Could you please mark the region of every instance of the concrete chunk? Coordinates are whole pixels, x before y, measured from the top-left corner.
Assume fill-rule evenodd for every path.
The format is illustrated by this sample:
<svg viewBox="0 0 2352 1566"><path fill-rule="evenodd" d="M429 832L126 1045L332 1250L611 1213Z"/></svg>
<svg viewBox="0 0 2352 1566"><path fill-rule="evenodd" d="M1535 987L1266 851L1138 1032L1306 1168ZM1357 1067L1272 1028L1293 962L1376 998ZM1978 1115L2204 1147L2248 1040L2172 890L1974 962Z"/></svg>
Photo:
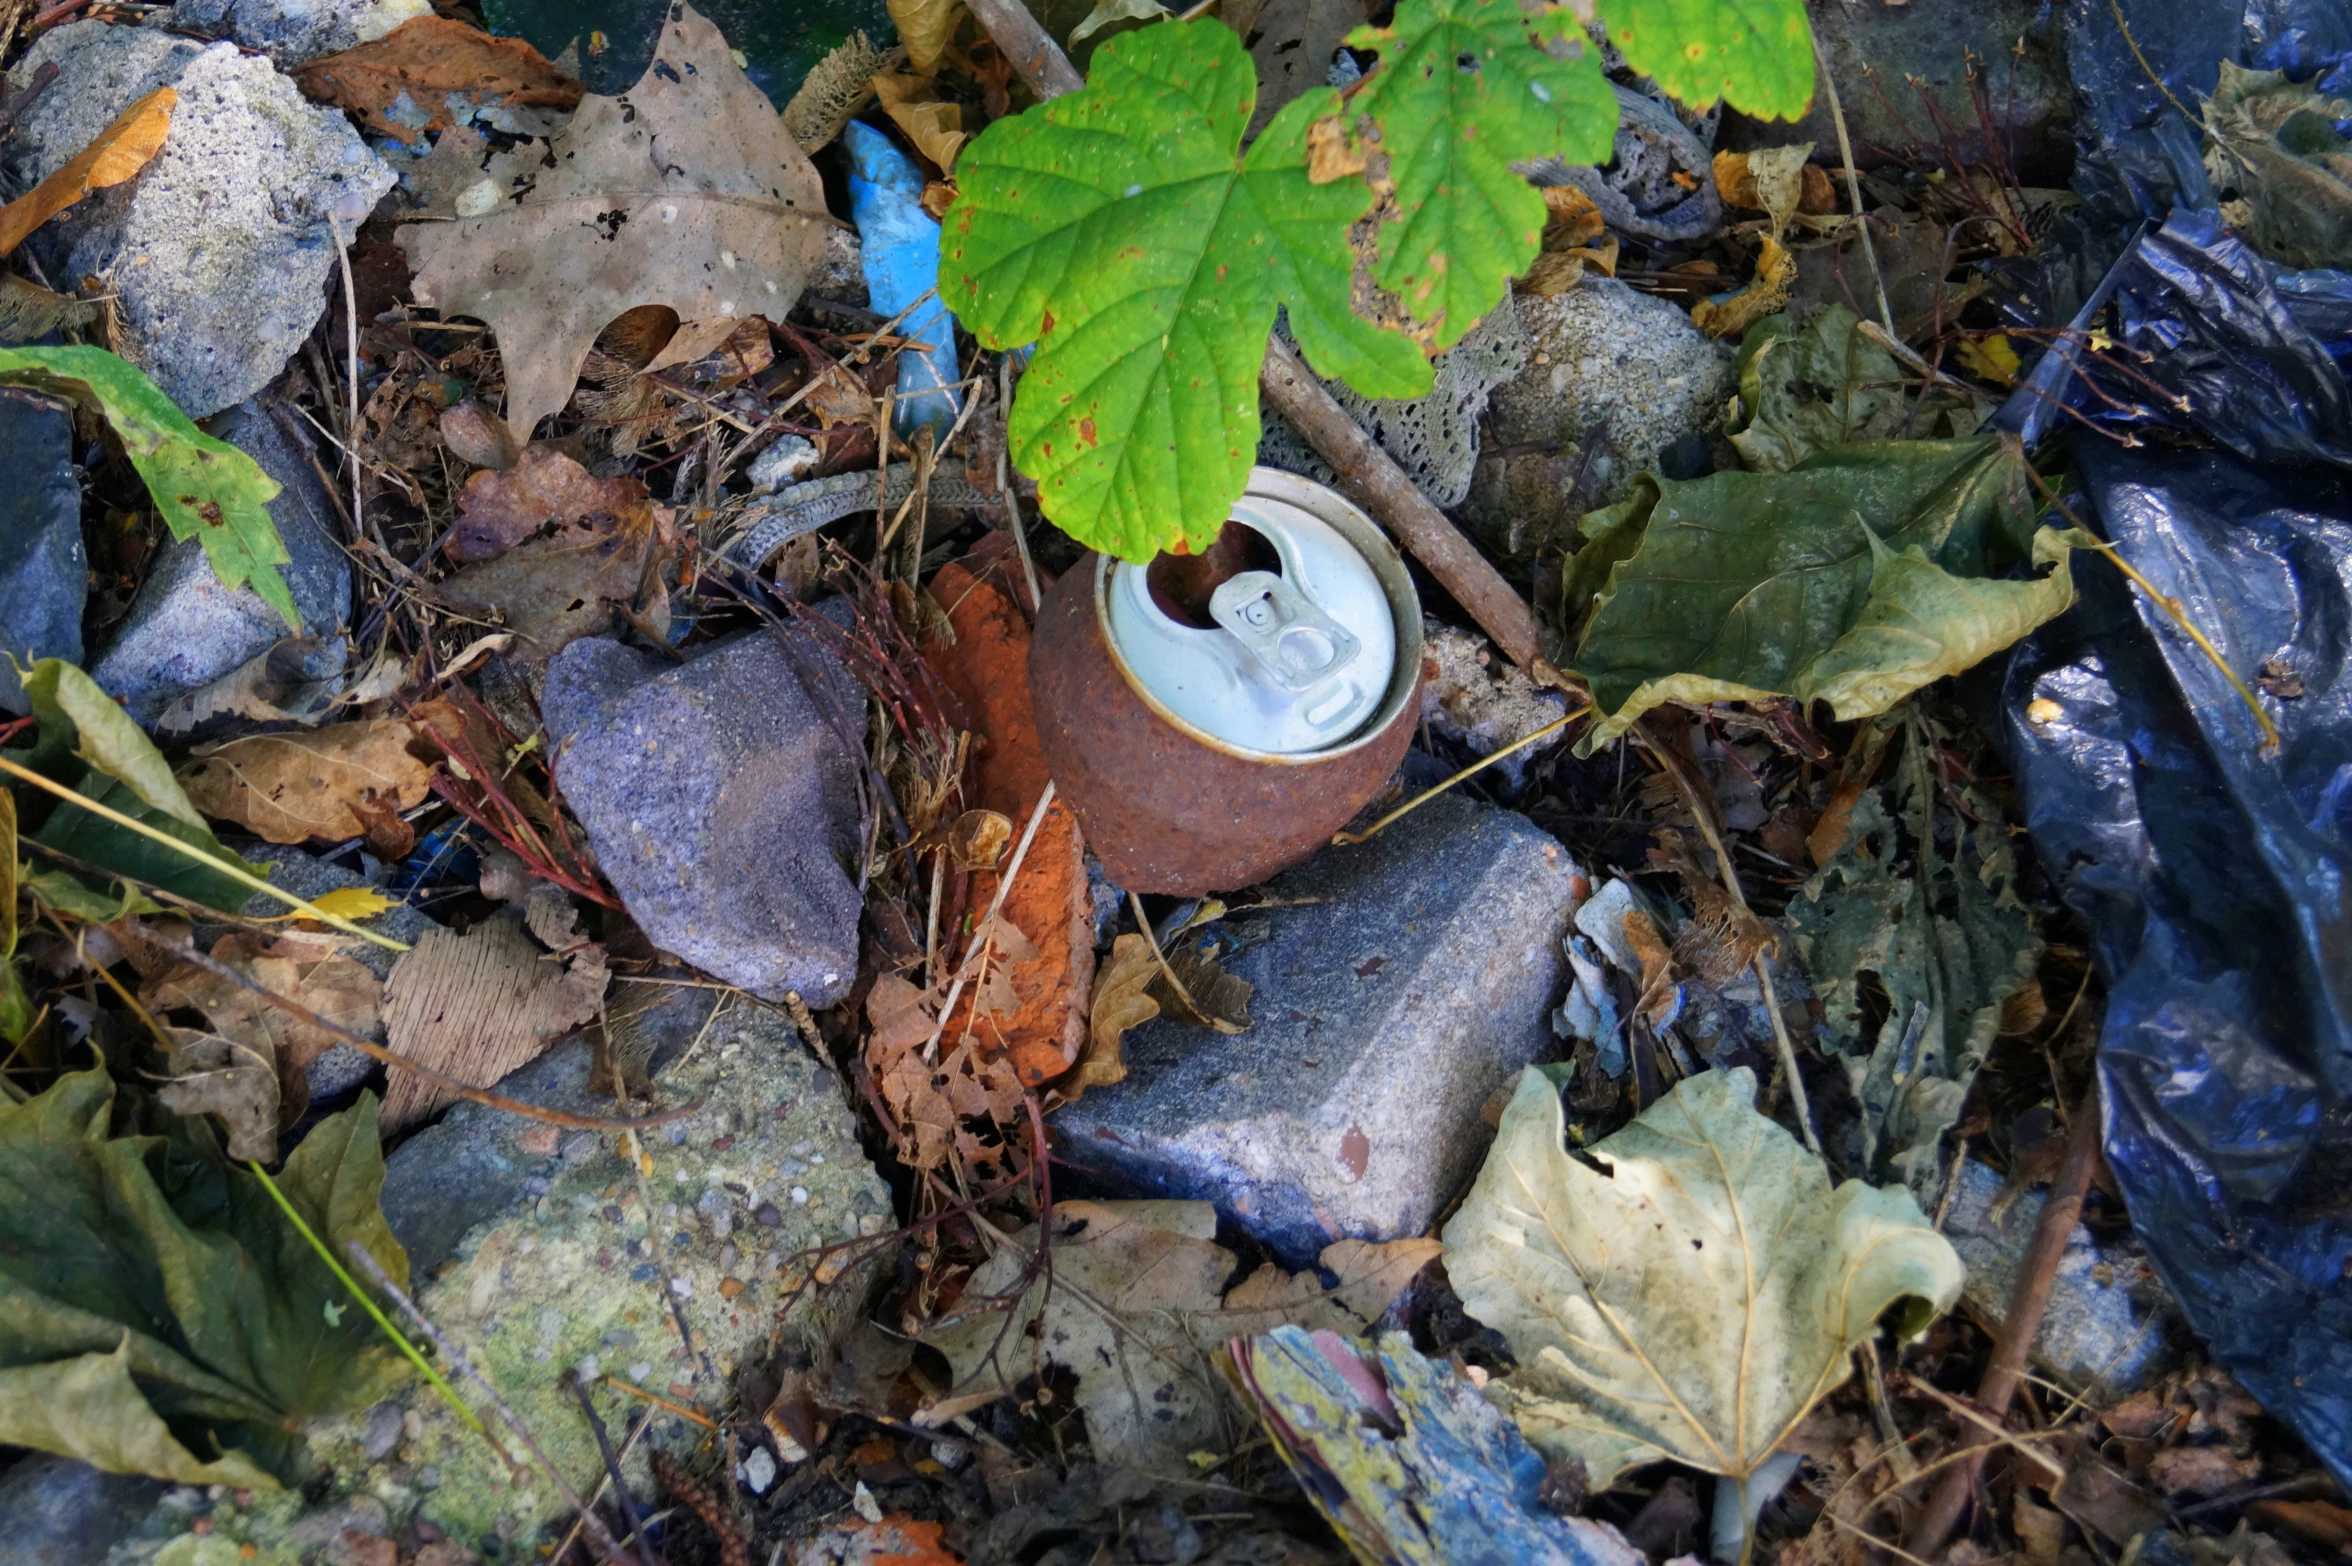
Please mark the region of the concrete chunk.
<svg viewBox="0 0 2352 1566"><path fill-rule="evenodd" d="M1092 1092L1054 1118L1061 1156L1119 1190L1216 1201L1221 1212L1301 1266L1337 1237L1383 1241L1424 1231L1456 1187L1473 1174L1491 1133L1479 1114L1486 1100L1553 1040L1547 1017L1564 982L1560 942L1587 883L1565 847L1522 817L1447 795L1408 816L1366 845L1329 850L1269 885L1271 938L1234 956L1228 969L1253 983L1252 1029L1232 1037L1162 1019L1126 1035L1127 1081Z"/></svg>

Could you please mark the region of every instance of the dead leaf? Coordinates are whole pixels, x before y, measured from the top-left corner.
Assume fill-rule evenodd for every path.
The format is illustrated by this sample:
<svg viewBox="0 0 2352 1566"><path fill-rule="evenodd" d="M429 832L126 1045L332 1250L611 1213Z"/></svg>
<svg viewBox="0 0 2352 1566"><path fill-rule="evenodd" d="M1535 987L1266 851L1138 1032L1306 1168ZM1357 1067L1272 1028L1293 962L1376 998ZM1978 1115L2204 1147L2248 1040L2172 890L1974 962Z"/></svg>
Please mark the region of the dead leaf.
<svg viewBox="0 0 2352 1566"><path fill-rule="evenodd" d="M595 1016L609 980L602 947L590 946L565 963L546 955L511 917L485 920L463 936L441 928L430 929L395 965L384 987L384 1021L388 1046L402 1056L468 1084L487 1087L534 1058L557 1039ZM394 1064L380 1115L387 1134L426 1118L456 1098L456 1094Z"/></svg>
<svg viewBox="0 0 2352 1566"><path fill-rule="evenodd" d="M1013 824L1009 817L995 810L977 809L964 812L951 827L948 836L948 848L953 868L964 871L994 871L1013 839Z"/></svg>
<svg viewBox="0 0 2352 1566"><path fill-rule="evenodd" d="M1144 935L1130 933L1117 936L1108 963L1098 968L1088 1019L1089 1040L1074 1070L1056 1085L1065 1102L1076 1102L1089 1087L1109 1086L1125 1079L1122 1038L1127 1030L1160 1015L1160 1003L1146 992L1161 972Z"/></svg>
<svg viewBox="0 0 2352 1566"><path fill-rule="evenodd" d="M329 648L319 638L285 637L226 674L174 699L159 713L154 727L159 734L179 738L216 716L233 715L264 722L312 723L335 704L340 673L314 679L305 672L306 663ZM338 653L332 661L339 667L342 658Z"/></svg>
<svg viewBox="0 0 2352 1566"><path fill-rule="evenodd" d="M395 236L412 261L416 302L485 321L496 334L507 377L507 424L524 441L540 419L563 408L603 325L633 305L664 304L685 321L786 313L824 249L822 181L765 97L736 64L723 34L689 6L672 7L654 58L640 82L620 97L588 95L522 196L456 222L404 225Z"/></svg>
<svg viewBox="0 0 2352 1566"><path fill-rule="evenodd" d="M1596 202L1578 185L1564 185L1542 188L1547 217L1542 236L1542 248L1548 252L1566 252L1596 246L1608 231L1605 219Z"/></svg>
<svg viewBox="0 0 2352 1566"><path fill-rule="evenodd" d="M585 89L521 39L494 37L451 17L420 15L371 42L305 62L292 72L305 95L353 112L369 127L413 147L427 130L443 130L481 108L498 105L571 109L580 102Z"/></svg>
<svg viewBox="0 0 2352 1566"><path fill-rule="evenodd" d="M504 470L478 472L468 479L459 496L460 519L452 530L443 551L460 565L493 559L551 525L608 531L614 523L639 523L650 517L650 501L644 484L630 475L598 480L570 456L552 446L541 444L525 448L514 465Z"/></svg>
<svg viewBox="0 0 2352 1566"><path fill-rule="evenodd" d="M530 540L493 559L466 566L438 584L434 591L447 606L487 621L499 615L516 639L507 656L527 664L540 665L575 638L607 631L614 621L614 606L635 603L642 593L666 623L668 595L660 589L660 572L675 555L659 510L650 508L642 521L634 519L606 534L571 528L550 537Z"/></svg>
<svg viewBox="0 0 2352 1566"><path fill-rule="evenodd" d="M1154 979L1152 992L1167 1015L1177 1020L1208 1026L1223 1034L1239 1034L1251 1027L1248 1006L1254 985L1226 971L1198 942L1177 942L1164 953L1167 970ZM1169 981L1172 974L1181 991Z"/></svg>
<svg viewBox="0 0 2352 1566"><path fill-rule="evenodd" d="M403 811L421 803L429 790L430 769L407 752L415 730L402 718L381 717L325 726L309 733L275 733L251 736L194 752L199 759L178 774L191 802L204 815L241 824L271 843L292 844L315 838L340 840L361 835L377 807Z"/></svg>
<svg viewBox="0 0 2352 1566"><path fill-rule="evenodd" d="M157 1099L176 1115L215 1115L227 1130L226 1153L232 1160L274 1162L281 1115L281 1087L276 1061L266 1050L198 1030L172 1029L174 1044L165 1061L169 1079L158 1086Z"/></svg>
<svg viewBox="0 0 2352 1566"><path fill-rule="evenodd" d="M649 375L678 365L691 365L717 354L725 369L718 379L720 386L731 386L771 366L774 356L769 327L764 317L756 316L740 320L723 317L712 320L684 322L640 372Z"/></svg>
<svg viewBox="0 0 2352 1566"><path fill-rule="evenodd" d="M1620 244L1616 235L1605 235L1598 246L1541 252L1515 287L1520 293L1546 297L1565 292L1580 282L1588 269L1602 276L1614 278L1620 255Z"/></svg>
<svg viewBox="0 0 2352 1566"><path fill-rule="evenodd" d="M875 403L864 384L838 364L825 364L814 377L816 384L805 399L805 405L818 420L821 429L830 429L841 424L870 424L875 416Z"/></svg>
<svg viewBox="0 0 2352 1566"><path fill-rule="evenodd" d="M1796 261L1774 235L1761 235L1761 246L1753 278L1747 287L1725 297L1703 299L1691 309L1692 322L1711 337L1738 337L1756 321L1780 311L1787 303L1797 278Z"/></svg>
<svg viewBox="0 0 2352 1566"><path fill-rule="evenodd" d="M164 145L177 97L175 89L163 86L130 105L84 149L28 193L0 208L0 255L6 255L36 229L95 190L123 183L137 175Z"/></svg>
<svg viewBox="0 0 2352 1566"><path fill-rule="evenodd" d="M927 76L934 74L949 50L961 21L968 13L962 0L885 0L911 67L918 73Z"/></svg>
<svg viewBox="0 0 2352 1566"><path fill-rule="evenodd" d="M1804 201L1807 184L1804 173L1814 144L1808 143L1745 152L1719 152L1714 155L1712 172L1718 191L1727 205L1763 211L1770 215L1775 235L1781 233Z"/></svg>
<svg viewBox="0 0 2352 1566"><path fill-rule="evenodd" d="M934 84L927 78L902 73L886 72L877 74L871 81L882 108L922 155L944 173L952 172L960 148L967 140L960 105L939 99Z"/></svg>
<svg viewBox="0 0 2352 1566"><path fill-rule="evenodd" d="M1364 1332L1444 1247L1435 1239L1410 1238L1381 1244L1351 1238L1327 1246L1318 1258L1319 1270L1336 1275L1337 1285L1326 1287L1315 1269L1289 1275L1274 1263L1266 1263L1226 1294L1216 1326L1219 1337L1257 1336L1285 1324L1352 1335Z"/></svg>
<svg viewBox="0 0 2352 1566"><path fill-rule="evenodd" d="M807 74L780 116L788 132L805 152L812 154L831 142L871 97L870 79L876 72L906 58L904 48L878 49L859 31L827 53Z"/></svg>
<svg viewBox="0 0 2352 1566"><path fill-rule="evenodd" d="M437 423L444 444L452 455L471 466L496 470L512 468L520 457L517 445L504 420L477 399L469 396L439 413Z"/></svg>

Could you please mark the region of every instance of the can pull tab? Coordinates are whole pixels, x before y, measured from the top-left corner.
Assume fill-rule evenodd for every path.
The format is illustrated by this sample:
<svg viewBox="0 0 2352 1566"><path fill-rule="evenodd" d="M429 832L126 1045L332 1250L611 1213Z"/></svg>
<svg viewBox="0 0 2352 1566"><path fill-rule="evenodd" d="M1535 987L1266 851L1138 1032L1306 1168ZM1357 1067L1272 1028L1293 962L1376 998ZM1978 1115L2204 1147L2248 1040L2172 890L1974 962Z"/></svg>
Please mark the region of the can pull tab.
<svg viewBox="0 0 2352 1566"><path fill-rule="evenodd" d="M1357 638L1281 575L1265 571L1245 571L1230 578L1214 589L1208 611L1217 623L1236 637L1285 689L1305 692L1354 662L1361 648Z"/></svg>

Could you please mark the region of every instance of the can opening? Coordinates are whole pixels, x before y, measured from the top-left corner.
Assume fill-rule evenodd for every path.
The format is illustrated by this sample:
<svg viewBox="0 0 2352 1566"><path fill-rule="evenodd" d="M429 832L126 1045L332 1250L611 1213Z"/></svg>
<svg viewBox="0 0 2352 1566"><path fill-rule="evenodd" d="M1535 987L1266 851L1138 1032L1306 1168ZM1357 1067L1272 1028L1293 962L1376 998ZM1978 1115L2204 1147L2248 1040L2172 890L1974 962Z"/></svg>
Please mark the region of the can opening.
<svg viewBox="0 0 2352 1566"><path fill-rule="evenodd" d="M1231 578L1253 570L1283 575L1279 551L1262 533L1242 522L1228 520L1214 543L1200 555L1159 554L1146 568L1145 583L1154 606L1176 623L1196 629L1213 630L1220 628L1209 607L1216 589Z"/></svg>

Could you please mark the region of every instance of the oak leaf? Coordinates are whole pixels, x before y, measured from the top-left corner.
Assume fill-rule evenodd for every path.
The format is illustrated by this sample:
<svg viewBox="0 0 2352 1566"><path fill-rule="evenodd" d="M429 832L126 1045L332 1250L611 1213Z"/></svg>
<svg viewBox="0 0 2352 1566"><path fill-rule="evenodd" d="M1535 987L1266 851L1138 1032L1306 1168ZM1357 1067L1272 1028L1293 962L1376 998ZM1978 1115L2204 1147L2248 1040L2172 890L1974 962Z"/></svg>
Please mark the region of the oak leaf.
<svg viewBox="0 0 2352 1566"><path fill-rule="evenodd" d="M303 63L292 73L305 95L351 111L372 129L414 146L426 131L450 128L455 118L492 105L570 109L579 103L585 89L522 39L494 37L453 18L429 15L412 18L381 38Z"/></svg>

